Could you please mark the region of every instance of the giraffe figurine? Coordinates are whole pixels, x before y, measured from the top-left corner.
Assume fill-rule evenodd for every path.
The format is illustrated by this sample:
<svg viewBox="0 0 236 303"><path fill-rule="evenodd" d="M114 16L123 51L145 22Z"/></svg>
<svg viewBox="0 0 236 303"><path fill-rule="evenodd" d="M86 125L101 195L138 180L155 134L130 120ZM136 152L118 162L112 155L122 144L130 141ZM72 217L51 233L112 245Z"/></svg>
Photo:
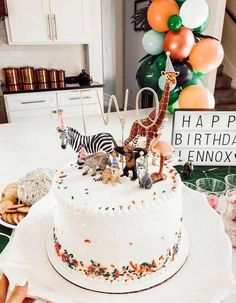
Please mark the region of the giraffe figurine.
<svg viewBox="0 0 236 303"><path fill-rule="evenodd" d="M128 145L132 141L138 136L146 137L146 150L148 151L151 142L155 136L158 132L163 123L166 116L169 99L170 91L173 86L177 84L176 78L180 73L175 71L170 58L170 51L165 54L167 55L166 66L165 71L162 71L162 75L165 76L166 80L164 89L159 108L159 112L155 109L151 112L149 116L145 118L140 120L140 123L136 120L133 124L130 131L129 137L124 141L124 145ZM155 118L158 113L158 117L156 123L152 125Z"/></svg>

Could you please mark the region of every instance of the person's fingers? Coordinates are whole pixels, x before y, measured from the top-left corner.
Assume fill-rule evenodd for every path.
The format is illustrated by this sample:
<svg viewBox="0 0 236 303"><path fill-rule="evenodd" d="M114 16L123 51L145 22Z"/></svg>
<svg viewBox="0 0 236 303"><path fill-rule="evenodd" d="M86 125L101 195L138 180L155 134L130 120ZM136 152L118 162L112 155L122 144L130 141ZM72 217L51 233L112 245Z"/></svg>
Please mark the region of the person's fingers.
<svg viewBox="0 0 236 303"><path fill-rule="evenodd" d="M18 283L17 284L11 294L9 298L6 302L7 303L22 303L26 297L27 296L28 286L28 282L26 281L22 281Z"/></svg>
<svg viewBox="0 0 236 303"><path fill-rule="evenodd" d="M4 275L6 274L2 274L2 276L0 280L0 303L4 303L6 299L8 289L9 285L9 283L8 278Z"/></svg>

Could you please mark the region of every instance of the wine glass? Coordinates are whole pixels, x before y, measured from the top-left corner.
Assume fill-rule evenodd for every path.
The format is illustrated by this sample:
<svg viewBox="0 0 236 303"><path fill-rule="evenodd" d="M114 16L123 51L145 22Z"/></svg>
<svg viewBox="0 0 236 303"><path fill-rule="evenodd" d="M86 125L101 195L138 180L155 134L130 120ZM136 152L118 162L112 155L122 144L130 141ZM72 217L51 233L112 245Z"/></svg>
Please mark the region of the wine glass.
<svg viewBox="0 0 236 303"><path fill-rule="evenodd" d="M197 191L197 186L195 184L188 182L184 181L183 184L189 188L193 190Z"/></svg>
<svg viewBox="0 0 236 303"><path fill-rule="evenodd" d="M230 175L226 175L224 179L227 187L227 189L231 189L236 188L236 174L228 174Z"/></svg>
<svg viewBox="0 0 236 303"><path fill-rule="evenodd" d="M226 189L226 185L224 182L214 178L201 178L196 181L196 185L199 192L205 193L207 198L208 203L210 204L212 208L217 210L219 207L219 199L223 196L224 196Z"/></svg>

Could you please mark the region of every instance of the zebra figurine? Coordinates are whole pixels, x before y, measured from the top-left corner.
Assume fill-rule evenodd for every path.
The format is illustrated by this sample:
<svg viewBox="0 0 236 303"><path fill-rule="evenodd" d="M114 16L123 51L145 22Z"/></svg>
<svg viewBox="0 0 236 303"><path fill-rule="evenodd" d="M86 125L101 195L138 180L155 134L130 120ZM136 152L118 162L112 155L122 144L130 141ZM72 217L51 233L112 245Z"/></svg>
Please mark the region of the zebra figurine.
<svg viewBox="0 0 236 303"><path fill-rule="evenodd" d="M57 127L57 130L60 134L61 143L61 147L62 149L66 149L68 143L77 154L78 152L78 159L77 164L80 166L84 164L84 162L80 164L80 156L81 148L84 144L87 154L94 154L100 151L102 151L106 153L107 154L111 154L114 149L117 145L116 141L115 140L111 134L107 133L99 133L95 135L90 136L82 135L76 130L71 127L67 127L63 130L59 127Z"/></svg>

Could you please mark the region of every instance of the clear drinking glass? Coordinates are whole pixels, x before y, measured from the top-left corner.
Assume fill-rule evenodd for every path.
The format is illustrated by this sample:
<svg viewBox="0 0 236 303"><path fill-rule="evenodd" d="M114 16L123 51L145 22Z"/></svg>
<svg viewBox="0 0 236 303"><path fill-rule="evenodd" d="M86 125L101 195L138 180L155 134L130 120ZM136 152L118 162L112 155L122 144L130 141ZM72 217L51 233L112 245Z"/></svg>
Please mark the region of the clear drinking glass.
<svg viewBox="0 0 236 303"><path fill-rule="evenodd" d="M225 181L227 188L227 189L231 189L236 188L236 174L230 174L224 177Z"/></svg>
<svg viewBox="0 0 236 303"><path fill-rule="evenodd" d="M219 198L223 196L225 193L226 189L226 185L224 182L217 179L211 178L201 178L196 181L197 190L200 192L205 193L209 204L213 207L211 208L217 209L219 205Z"/></svg>
<svg viewBox="0 0 236 303"><path fill-rule="evenodd" d="M233 248L234 247L236 247L236 188L232 189L231 189L226 192L227 207L222 212L222 220L223 218L226 233L228 234L231 240Z"/></svg>
<svg viewBox="0 0 236 303"><path fill-rule="evenodd" d="M193 190L197 191L197 186L189 182L183 182L184 185Z"/></svg>

